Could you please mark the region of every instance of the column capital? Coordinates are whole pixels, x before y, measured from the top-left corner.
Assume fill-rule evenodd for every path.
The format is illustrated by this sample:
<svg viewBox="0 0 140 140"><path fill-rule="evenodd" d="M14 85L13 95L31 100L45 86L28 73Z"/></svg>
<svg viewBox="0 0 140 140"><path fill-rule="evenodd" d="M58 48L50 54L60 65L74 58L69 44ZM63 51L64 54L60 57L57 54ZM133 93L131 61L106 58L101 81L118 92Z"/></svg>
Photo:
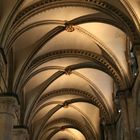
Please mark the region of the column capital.
<svg viewBox="0 0 140 140"><path fill-rule="evenodd" d="M8 95L4 96L6 95L0 95L0 113L7 113L12 115L16 112L14 111L18 112L19 110L19 105L16 97L12 96L6 96Z"/></svg>
<svg viewBox="0 0 140 140"><path fill-rule="evenodd" d="M13 132L13 136L14 140L16 139L19 140L28 140L29 139L29 135L28 130L26 127L22 126L14 126Z"/></svg>
<svg viewBox="0 0 140 140"><path fill-rule="evenodd" d="M20 104L20 102L17 94L13 92L4 92L0 94L0 97L12 97L16 99L18 104Z"/></svg>
<svg viewBox="0 0 140 140"><path fill-rule="evenodd" d="M140 57L140 44L137 44L133 46L133 51L138 59L139 55Z"/></svg>
<svg viewBox="0 0 140 140"><path fill-rule="evenodd" d="M132 96L132 94L130 90L131 89L123 89L125 90L121 90L117 91L116 96L118 98L127 98Z"/></svg>
<svg viewBox="0 0 140 140"><path fill-rule="evenodd" d="M133 47L134 50L139 50L140 52L140 43L138 44L134 44Z"/></svg>

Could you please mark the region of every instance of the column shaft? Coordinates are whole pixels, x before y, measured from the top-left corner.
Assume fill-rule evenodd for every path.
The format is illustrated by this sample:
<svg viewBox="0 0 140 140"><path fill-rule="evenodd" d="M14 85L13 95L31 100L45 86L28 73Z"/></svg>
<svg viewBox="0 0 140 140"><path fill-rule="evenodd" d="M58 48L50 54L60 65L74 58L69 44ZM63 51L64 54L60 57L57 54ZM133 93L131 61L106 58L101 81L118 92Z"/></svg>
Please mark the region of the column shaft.
<svg viewBox="0 0 140 140"><path fill-rule="evenodd" d="M123 125L124 136L124 140L131 140L130 124L129 119L128 108L127 101L127 97L126 99L125 95L121 95L120 99L121 109L122 119L123 123L122 121Z"/></svg>
<svg viewBox="0 0 140 140"><path fill-rule="evenodd" d="M15 97L7 96L0 96L0 140L11 140L12 136L13 123L15 118L15 112L18 108L18 106L17 99Z"/></svg>

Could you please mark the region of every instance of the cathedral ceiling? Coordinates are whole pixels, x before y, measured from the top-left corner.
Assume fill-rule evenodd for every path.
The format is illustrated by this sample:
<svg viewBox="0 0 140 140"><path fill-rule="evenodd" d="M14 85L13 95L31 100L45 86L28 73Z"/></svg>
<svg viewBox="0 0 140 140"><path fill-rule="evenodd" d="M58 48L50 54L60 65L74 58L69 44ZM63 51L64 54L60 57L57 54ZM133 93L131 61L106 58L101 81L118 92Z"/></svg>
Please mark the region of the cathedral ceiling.
<svg viewBox="0 0 140 140"><path fill-rule="evenodd" d="M129 89L133 83L133 75L130 51L131 52L133 45L138 43L139 17L140 12L138 7L140 3L138 0L125 1L113 0L115 1L107 0L103 2L96 0L20 0L16 2L15 0L1 0L0 24L1 35L0 40L4 51L8 59L10 65L9 78L9 89L18 94L21 104L21 123L28 127L33 137L30 138L33 140L81 140L98 140L100 137L101 125L113 124L118 119L120 110L116 107L115 101L117 92Z"/></svg>

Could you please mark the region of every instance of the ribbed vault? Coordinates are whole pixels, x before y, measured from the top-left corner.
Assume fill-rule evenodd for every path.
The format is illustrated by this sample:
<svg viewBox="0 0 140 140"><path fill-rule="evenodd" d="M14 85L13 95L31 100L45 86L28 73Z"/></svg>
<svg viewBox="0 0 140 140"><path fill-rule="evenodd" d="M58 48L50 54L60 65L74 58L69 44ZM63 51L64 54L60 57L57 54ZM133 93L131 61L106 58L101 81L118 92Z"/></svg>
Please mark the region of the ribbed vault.
<svg viewBox="0 0 140 140"><path fill-rule="evenodd" d="M2 16L1 29L1 33L6 35L0 38L3 46L4 51L8 57L8 59L10 69L8 72L8 90L14 92L18 95L21 105L20 119L19 123L28 127L30 134L30 139L33 140L98 140L102 137L104 137L102 131L104 125L114 124L120 115L120 111L116 105L115 99L119 91L124 91L131 88L134 78L134 72L132 68L131 55L133 44L137 44L139 35L137 31L139 30L135 24L139 24L134 20L137 16L131 16L125 4L117 0L113 1L107 0L104 1L92 0L21 0L20 1L11 3L14 5L11 13L11 17L5 18L10 11L4 11L5 15ZM138 9L135 13L139 13Z"/></svg>

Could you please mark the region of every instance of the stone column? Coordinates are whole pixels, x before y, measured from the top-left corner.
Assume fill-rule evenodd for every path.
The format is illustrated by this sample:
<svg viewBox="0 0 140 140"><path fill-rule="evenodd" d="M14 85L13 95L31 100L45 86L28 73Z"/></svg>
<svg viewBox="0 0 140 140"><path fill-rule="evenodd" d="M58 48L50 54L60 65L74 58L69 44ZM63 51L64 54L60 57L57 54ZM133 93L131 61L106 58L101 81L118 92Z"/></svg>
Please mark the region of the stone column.
<svg viewBox="0 0 140 140"><path fill-rule="evenodd" d="M0 95L0 140L11 140L12 136L13 123L15 118L15 111L19 110L18 109L18 105L17 98L16 98L12 96L8 96Z"/></svg>
<svg viewBox="0 0 140 140"><path fill-rule="evenodd" d="M108 140L116 140L116 128L115 124L104 124L103 128L104 138L101 139Z"/></svg>
<svg viewBox="0 0 140 140"><path fill-rule="evenodd" d="M135 140L140 140L140 43L134 46L134 51L137 59L138 69L139 72L136 79L133 89L134 103L135 103L134 105L135 115L134 113L135 127Z"/></svg>
<svg viewBox="0 0 140 140"><path fill-rule="evenodd" d="M121 109L122 123L123 128L121 129L123 129L124 139L125 140L131 140L131 136L130 123L129 119L128 104L127 100L128 96L128 93L130 93L126 90L127 91L117 93L119 94L119 98Z"/></svg>
<svg viewBox="0 0 140 140"><path fill-rule="evenodd" d="M121 115L117 122L116 127L116 140L123 140L123 129L122 118Z"/></svg>
<svg viewBox="0 0 140 140"><path fill-rule="evenodd" d="M13 139L11 140L29 140L29 137L27 129L22 127L15 127L13 131Z"/></svg>

